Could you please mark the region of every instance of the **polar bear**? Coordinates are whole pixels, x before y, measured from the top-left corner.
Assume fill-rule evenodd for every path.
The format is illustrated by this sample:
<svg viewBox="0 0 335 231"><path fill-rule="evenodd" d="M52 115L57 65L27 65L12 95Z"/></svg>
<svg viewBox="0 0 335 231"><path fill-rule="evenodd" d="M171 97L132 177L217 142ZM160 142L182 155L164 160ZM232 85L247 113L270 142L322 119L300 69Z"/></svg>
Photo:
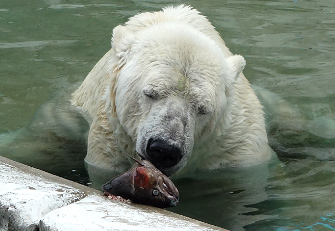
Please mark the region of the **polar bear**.
<svg viewBox="0 0 335 231"><path fill-rule="evenodd" d="M165 174L171 175L179 171L185 172L200 169L215 169L230 166L245 166L258 164L269 160L272 152L268 146L262 107L254 92L242 72L246 62L242 56L232 54L209 21L196 10L187 6L165 7L162 11L151 13L142 13L133 17L123 26L117 26L113 31L112 48L97 64L78 89L73 94L72 103L90 123L86 161L91 165L107 169L122 169L127 154L135 155L136 151L142 158L149 160Z"/></svg>
<svg viewBox="0 0 335 231"><path fill-rule="evenodd" d="M141 13L131 18L123 25L118 26L113 30L112 47L95 66L82 83L72 94L67 93L57 97L57 102L65 102L56 111L49 106L55 104L50 102L43 106L29 127L30 132L40 133L48 127L58 131L52 132L45 132L43 136L56 135L55 142L61 140L80 140L79 136L84 136L87 141L87 151L85 159L90 176L94 179L100 178L98 171L108 171L119 174L129 168L131 161L127 155L134 156L138 155L151 162L166 175L184 174L198 170L216 169L234 166L250 166L269 161L273 153L268 143L262 107L252 88L242 72L247 62L241 55L233 55L227 47L218 33L207 19L196 10L188 6L181 5L174 7L166 7L161 11L150 13ZM73 135L63 135L67 132ZM88 127L84 126L86 120Z"/></svg>

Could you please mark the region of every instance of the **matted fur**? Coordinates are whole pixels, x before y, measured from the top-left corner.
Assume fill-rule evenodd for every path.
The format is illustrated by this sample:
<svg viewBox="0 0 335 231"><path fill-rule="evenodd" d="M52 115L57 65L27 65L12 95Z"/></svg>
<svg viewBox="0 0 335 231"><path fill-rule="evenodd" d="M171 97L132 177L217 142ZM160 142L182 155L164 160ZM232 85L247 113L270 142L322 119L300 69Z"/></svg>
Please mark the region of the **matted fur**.
<svg viewBox="0 0 335 231"><path fill-rule="evenodd" d="M254 92L242 72L246 62L242 56L232 54L209 21L196 10L184 5L175 7L168 7L158 12L137 14L122 26L118 26L113 30L112 48L96 65L79 88L74 92L71 102L90 123L90 129L88 137L88 151L85 160L90 164L103 169L111 169L116 172L125 170L129 166L126 154L135 156L137 151L141 156L146 157L145 147L150 136L161 137L173 145L181 146L183 157L179 164L165 171L170 175L178 171L182 173L199 169L213 169L231 166L248 166L258 164L269 160L271 153L267 140L262 108Z"/></svg>

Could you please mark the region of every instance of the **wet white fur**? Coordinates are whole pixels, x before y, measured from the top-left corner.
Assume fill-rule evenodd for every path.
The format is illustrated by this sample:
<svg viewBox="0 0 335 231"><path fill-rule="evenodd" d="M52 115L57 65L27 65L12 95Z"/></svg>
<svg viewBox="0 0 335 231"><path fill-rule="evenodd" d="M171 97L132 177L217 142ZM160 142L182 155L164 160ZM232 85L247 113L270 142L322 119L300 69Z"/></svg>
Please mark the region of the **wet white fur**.
<svg viewBox="0 0 335 231"><path fill-rule="evenodd" d="M113 30L112 48L96 65L73 95L72 102L90 123L86 161L91 164L100 168L124 171L129 165L125 154L135 155L135 150L142 153L149 136L162 136L172 144L181 146L185 155L180 164L170 171L188 172L198 169L213 169L231 166L246 166L255 165L269 160L271 153L267 140L262 107L242 72L246 62L242 56L232 54L209 21L196 10L186 6L167 7L159 12L139 14L133 17L123 26L118 26ZM148 98L144 93L158 93L157 99ZM164 121L167 116L170 121Z"/></svg>

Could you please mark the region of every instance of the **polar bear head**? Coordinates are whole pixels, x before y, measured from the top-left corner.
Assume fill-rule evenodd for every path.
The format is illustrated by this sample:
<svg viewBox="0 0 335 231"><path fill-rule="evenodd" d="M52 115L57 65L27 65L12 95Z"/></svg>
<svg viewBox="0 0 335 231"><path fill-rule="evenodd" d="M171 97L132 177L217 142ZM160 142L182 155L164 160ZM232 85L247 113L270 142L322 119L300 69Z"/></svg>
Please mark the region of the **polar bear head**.
<svg viewBox="0 0 335 231"><path fill-rule="evenodd" d="M217 43L210 37L187 23L178 21L164 21L156 23L135 30L129 25L116 27L113 32L112 46L118 60L115 71L117 75L115 83L112 87L115 94L115 112L123 128L136 144L136 150L141 157L150 161L165 174L170 175L185 166L192 153L194 143L207 139L213 134L217 124L223 121L229 121L229 98L232 91L232 87L245 65L244 57L237 55L233 56L225 54Z"/></svg>

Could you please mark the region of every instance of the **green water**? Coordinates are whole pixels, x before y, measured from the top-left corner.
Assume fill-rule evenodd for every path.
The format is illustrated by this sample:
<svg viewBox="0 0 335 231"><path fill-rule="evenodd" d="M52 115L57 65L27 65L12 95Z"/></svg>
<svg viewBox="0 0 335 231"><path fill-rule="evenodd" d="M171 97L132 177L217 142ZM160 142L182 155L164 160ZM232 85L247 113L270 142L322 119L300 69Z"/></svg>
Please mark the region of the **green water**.
<svg viewBox="0 0 335 231"><path fill-rule="evenodd" d="M308 149L328 161L321 161L314 158L301 158L295 155L281 159L281 163L274 163L269 169L265 166L260 166L250 169L231 169L209 174L201 179L188 178L175 181L181 192L181 202L173 211L213 224L233 230L335 230L335 186L334 149L335 127L329 121L335 120L335 0L259 0L221 1L217 0L197 1L115 1L99 0L95 1L55 0L34 1L18 0L0 0L0 133L13 131L26 125L38 107L55 92L83 79L96 63L110 47L110 39L112 30L115 26L124 22L131 16L139 12L158 10L166 5L185 3L191 5L205 14L220 33L233 53L241 54L248 60L244 73L252 83L276 93L284 99L312 125L301 130L313 130L316 139L304 139L304 132L299 131L295 135L295 140L286 137L285 128L269 131L271 136L295 149L300 141L307 149L296 149L302 152ZM85 182L85 174L80 169L70 172L65 172L63 176L81 182ZM276 107L269 109L275 121L277 112Z"/></svg>

